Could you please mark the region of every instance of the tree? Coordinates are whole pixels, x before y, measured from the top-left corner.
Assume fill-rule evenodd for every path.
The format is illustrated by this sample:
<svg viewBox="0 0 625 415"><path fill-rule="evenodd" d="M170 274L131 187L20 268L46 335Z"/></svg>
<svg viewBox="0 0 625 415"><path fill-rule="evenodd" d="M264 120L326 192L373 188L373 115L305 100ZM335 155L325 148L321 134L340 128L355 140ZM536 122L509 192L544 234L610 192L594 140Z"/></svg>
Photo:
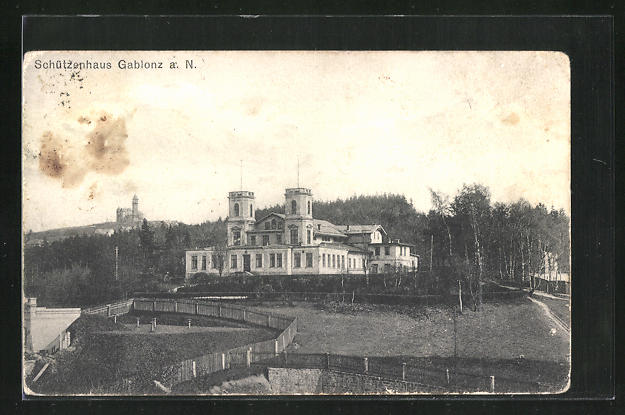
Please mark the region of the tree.
<svg viewBox="0 0 625 415"><path fill-rule="evenodd" d="M482 283L484 271L485 254L484 249L484 239L481 231L486 228L490 221L490 192L486 187L478 184L472 185L463 185L463 187L452 203L451 208L462 224L463 236L466 260L470 262L469 257L468 243L472 243L473 247L473 252L472 259L474 271L470 273L470 285L472 296L474 287L478 297L474 299L474 308L481 311L482 303ZM469 238L472 242L467 242Z"/></svg>

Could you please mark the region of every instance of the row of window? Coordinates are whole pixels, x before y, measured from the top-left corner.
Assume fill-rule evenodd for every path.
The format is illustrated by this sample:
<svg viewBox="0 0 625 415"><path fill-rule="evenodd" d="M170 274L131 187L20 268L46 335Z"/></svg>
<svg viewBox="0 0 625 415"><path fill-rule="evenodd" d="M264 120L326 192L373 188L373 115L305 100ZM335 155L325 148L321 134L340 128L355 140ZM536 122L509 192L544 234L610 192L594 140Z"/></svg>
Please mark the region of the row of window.
<svg viewBox="0 0 625 415"><path fill-rule="evenodd" d="M220 257L217 255L212 255L211 268L215 269L219 269ZM194 255L191 258L191 269L196 270L198 269L198 256ZM200 257L201 262L201 266L200 270L207 270L207 257L208 256L204 255ZM221 259L223 260L223 256Z"/></svg>
<svg viewBox="0 0 625 415"><path fill-rule="evenodd" d="M404 246L400 246L400 256L405 256L409 254L409 248ZM390 256L390 247L385 245L384 250L384 255L386 256ZM375 256L380 256L380 247L376 247L375 246L374 251Z"/></svg>
<svg viewBox="0 0 625 415"><path fill-rule="evenodd" d="M242 242L241 237L241 230L232 230L233 240L233 246L240 246ZM290 243L294 245L299 244L298 229L293 227L290 231ZM262 235L262 246L270 246L270 235ZM312 244L312 230L307 230L306 235L306 244ZM250 235L249 244L253 246L257 246L257 239L256 235ZM278 233L276 235L276 244L282 244L282 234Z"/></svg>
<svg viewBox="0 0 625 415"><path fill-rule="evenodd" d="M297 202L294 200L292 200L291 205L291 213L295 215L296 213L297 215ZM309 201L307 201L307 214L310 215L311 213L311 202Z"/></svg>

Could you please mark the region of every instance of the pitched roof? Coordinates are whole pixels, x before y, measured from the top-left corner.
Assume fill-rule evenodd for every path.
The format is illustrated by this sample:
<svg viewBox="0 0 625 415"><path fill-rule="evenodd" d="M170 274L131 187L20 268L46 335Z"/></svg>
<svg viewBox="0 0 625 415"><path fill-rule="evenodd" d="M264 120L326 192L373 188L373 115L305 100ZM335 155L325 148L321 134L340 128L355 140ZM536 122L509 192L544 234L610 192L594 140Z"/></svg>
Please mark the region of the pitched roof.
<svg viewBox="0 0 625 415"><path fill-rule="evenodd" d="M334 242L323 242L318 246L323 247L345 249L349 251L363 253L368 253L368 251L358 247L346 244Z"/></svg>
<svg viewBox="0 0 625 415"><path fill-rule="evenodd" d="M368 225L335 225L341 232L348 234L371 233L375 232L379 228L381 228L381 225L375 224Z"/></svg>
<svg viewBox="0 0 625 415"><path fill-rule="evenodd" d="M334 236L338 236L345 237L346 235L345 233L340 231L337 226L327 221L318 219L313 219L314 227L314 231L316 234L320 234Z"/></svg>
<svg viewBox="0 0 625 415"><path fill-rule="evenodd" d="M255 223L259 223L263 221L269 217L273 215L274 215L282 219L285 219L285 215L280 213L272 212L270 212L270 213L261 218L255 221L257 222Z"/></svg>

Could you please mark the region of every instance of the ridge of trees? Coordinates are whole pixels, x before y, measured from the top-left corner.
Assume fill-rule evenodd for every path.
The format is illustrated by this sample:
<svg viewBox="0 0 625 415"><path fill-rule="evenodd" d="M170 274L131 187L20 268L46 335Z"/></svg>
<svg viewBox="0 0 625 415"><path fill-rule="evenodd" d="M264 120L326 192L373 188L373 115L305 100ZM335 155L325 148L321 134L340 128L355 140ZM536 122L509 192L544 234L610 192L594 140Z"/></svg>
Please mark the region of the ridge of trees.
<svg viewBox="0 0 625 415"><path fill-rule="evenodd" d="M479 309L481 284L486 278L520 283L543 271L545 258L557 262L561 272L569 272L569 219L563 210L547 209L542 203L534 206L523 200L510 203L491 203L489 189L479 184L465 185L453 197L431 190L432 208L427 214L418 212L403 195L353 196L343 200L317 201L313 206L313 216L337 224L381 224L391 237L415 245L415 252L421 257L420 270L432 270L438 277L441 290L447 290L461 282L474 299L474 308ZM117 231L111 236L102 235L76 236L50 243L44 241L41 246L29 246L24 248L24 287L27 296L36 296L43 305L83 306L117 299L134 290L152 290L168 280L179 280L184 277L184 250L189 249L224 245L226 238L225 220L220 219L195 225L161 223L155 226L145 221L138 228ZM255 211L257 220L271 212L284 213L284 206L277 205ZM115 246L118 250L116 268Z"/></svg>

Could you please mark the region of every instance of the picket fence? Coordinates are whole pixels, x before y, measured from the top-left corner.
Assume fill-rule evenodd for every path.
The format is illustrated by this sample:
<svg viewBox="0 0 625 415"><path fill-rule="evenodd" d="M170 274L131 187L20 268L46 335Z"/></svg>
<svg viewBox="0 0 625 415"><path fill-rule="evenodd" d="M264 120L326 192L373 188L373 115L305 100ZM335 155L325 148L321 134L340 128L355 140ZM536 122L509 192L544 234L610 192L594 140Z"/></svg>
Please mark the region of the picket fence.
<svg viewBox="0 0 625 415"><path fill-rule="evenodd" d="M205 375L227 369L233 366L249 365L264 359L269 355L277 356L287 348L297 333L297 319L258 311L253 311L244 307L201 300L150 299L140 298L133 300L132 305L136 311L183 313L221 318L239 321L280 330L281 332L275 339L249 344L220 352L212 353L186 360L166 367L162 370L160 382L169 387Z"/></svg>
<svg viewBox="0 0 625 415"><path fill-rule="evenodd" d="M82 309L80 313L85 314L98 315L108 317L116 316L126 314L130 312L134 303L134 299L129 299L127 300L123 300L108 304L100 305L92 307Z"/></svg>

